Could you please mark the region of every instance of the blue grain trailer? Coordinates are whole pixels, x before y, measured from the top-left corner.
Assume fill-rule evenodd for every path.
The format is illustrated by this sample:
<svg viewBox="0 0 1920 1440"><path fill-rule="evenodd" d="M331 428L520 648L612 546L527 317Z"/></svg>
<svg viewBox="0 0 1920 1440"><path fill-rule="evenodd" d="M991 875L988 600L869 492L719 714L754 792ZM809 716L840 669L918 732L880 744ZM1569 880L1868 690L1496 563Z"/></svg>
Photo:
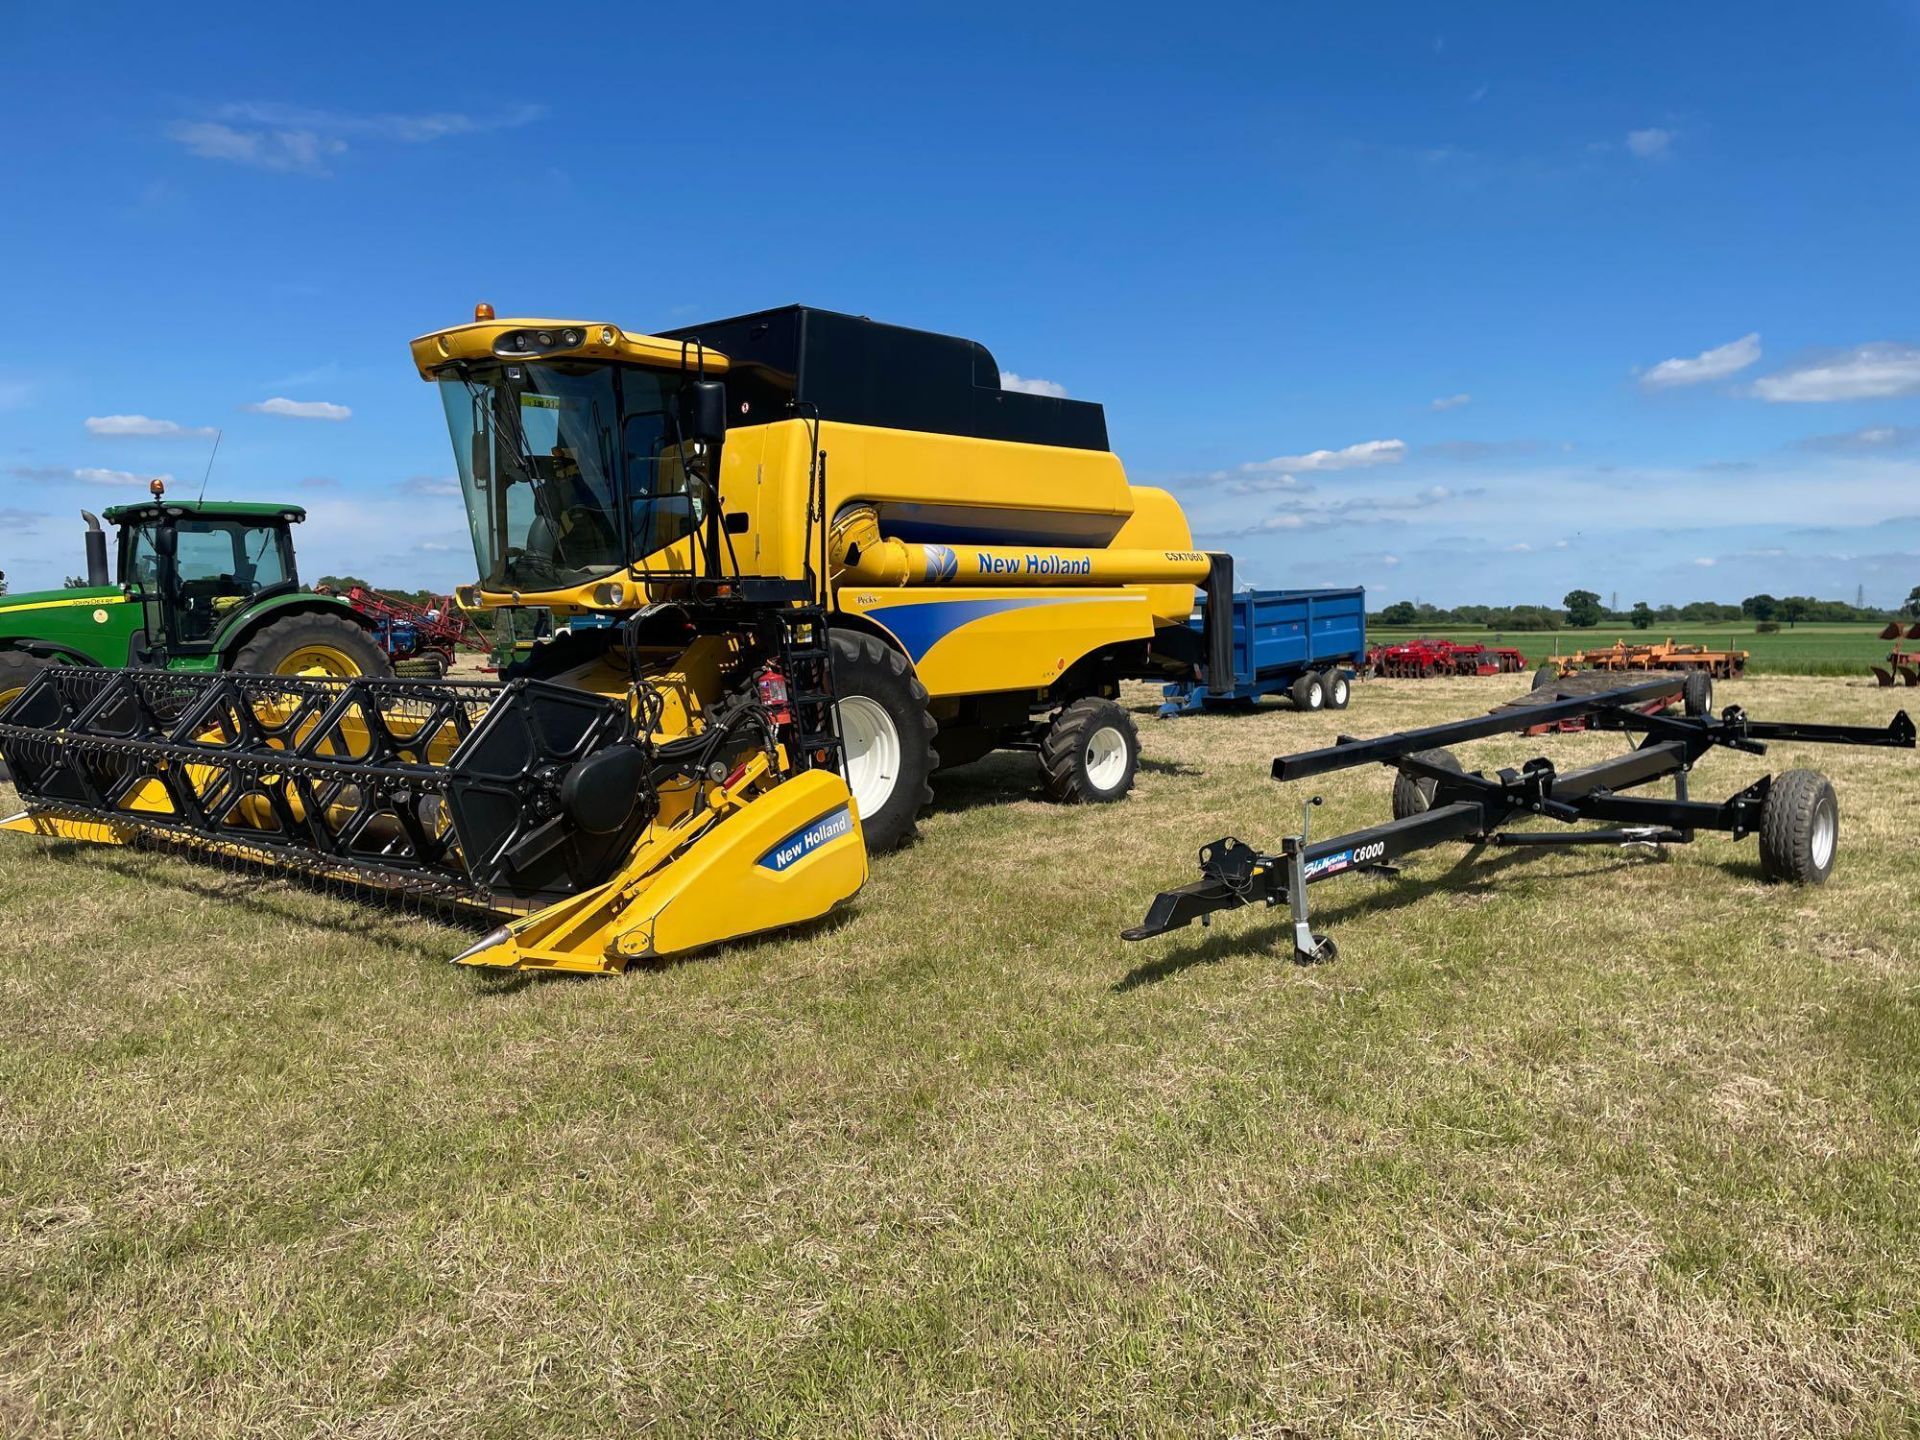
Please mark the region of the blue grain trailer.
<svg viewBox="0 0 1920 1440"><path fill-rule="evenodd" d="M1207 709L1250 706L1261 697L1285 692L1299 709L1345 708L1353 674L1366 653L1364 588L1338 589L1243 591L1232 594L1232 640L1234 684L1216 693L1204 678L1165 686L1161 716L1170 716ZM1204 597L1189 623L1204 635L1206 622Z"/></svg>

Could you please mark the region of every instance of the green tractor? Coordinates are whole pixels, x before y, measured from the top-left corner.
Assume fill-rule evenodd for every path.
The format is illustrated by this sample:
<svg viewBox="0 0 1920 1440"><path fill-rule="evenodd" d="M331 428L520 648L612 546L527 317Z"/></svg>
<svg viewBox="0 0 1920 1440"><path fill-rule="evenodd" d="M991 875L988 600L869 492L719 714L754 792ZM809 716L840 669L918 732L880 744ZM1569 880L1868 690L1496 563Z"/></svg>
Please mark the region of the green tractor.
<svg viewBox="0 0 1920 1440"><path fill-rule="evenodd" d="M372 623L343 601L300 587L290 527L306 517L298 505L167 501L160 481L153 482L153 500L106 509L105 520L118 529L118 584L110 576L106 537L99 519L85 511L87 584L56 591L0 595L0 712L46 666L163 667L176 670L348 676L392 674L389 659L373 634Z"/></svg>

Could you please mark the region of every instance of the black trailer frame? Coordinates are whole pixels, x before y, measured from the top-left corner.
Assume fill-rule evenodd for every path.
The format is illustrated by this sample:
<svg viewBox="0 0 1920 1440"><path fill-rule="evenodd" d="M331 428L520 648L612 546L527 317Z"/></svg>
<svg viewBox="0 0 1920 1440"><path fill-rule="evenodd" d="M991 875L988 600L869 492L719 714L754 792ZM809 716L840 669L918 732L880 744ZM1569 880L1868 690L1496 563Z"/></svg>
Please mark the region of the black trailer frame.
<svg viewBox="0 0 1920 1440"><path fill-rule="evenodd" d="M1680 697L1685 677L1677 675L1593 695L1556 697L1476 718L1369 739L1340 736L1334 746L1275 759L1272 772L1276 781L1300 780L1375 762L1389 766L1418 786L1425 808L1380 825L1319 841L1310 839L1310 815L1320 796L1306 802L1301 833L1284 839L1277 854L1264 852L1228 836L1200 850L1201 881L1156 895L1142 924L1122 933L1126 940L1143 940L1254 902L1290 906L1294 957L1302 963L1330 960L1338 953L1332 941L1309 926L1308 886L1347 873L1397 874L1394 859L1453 840L1507 847L1688 844L1700 830L1724 831L1736 839L1758 830L1775 778L1765 777L1721 803L1694 801L1688 793L1688 774L1715 747L1763 755L1770 740L1914 749L1916 726L1903 709L1885 728L1752 720L1737 706L1717 716L1642 712L1649 702ZM1619 756L1563 773L1544 757L1493 774L1461 772L1448 756L1432 756L1444 747L1578 717L1592 730L1616 730L1641 736L1636 746ZM1601 821L1604 827L1555 832L1505 830L1515 821L1537 818L1569 823ZM1622 794L1667 777L1676 785L1671 800Z"/></svg>

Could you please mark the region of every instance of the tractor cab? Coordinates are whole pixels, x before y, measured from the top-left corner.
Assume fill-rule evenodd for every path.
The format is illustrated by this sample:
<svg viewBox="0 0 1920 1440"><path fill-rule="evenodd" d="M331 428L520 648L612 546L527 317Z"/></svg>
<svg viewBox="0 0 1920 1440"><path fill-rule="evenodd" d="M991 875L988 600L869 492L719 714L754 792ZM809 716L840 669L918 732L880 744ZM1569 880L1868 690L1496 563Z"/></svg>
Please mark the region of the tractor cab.
<svg viewBox="0 0 1920 1440"><path fill-rule="evenodd" d="M230 617L263 599L299 590L290 526L305 519L302 507L225 502L179 502L167 500L156 482L154 500L111 508L103 514L119 531L118 564L120 583L129 599L144 607L146 648L175 659L210 654Z"/></svg>

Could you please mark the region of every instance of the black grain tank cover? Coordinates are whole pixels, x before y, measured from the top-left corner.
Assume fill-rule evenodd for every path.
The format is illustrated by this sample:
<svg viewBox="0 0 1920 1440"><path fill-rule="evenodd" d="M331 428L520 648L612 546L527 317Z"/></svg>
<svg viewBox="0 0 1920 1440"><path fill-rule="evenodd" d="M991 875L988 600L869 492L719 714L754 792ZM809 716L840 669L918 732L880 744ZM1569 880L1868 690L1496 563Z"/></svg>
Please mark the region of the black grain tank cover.
<svg viewBox="0 0 1920 1440"><path fill-rule="evenodd" d="M791 417L790 401L828 421L1101 451L1110 447L1100 404L1003 390L995 357L976 342L804 306L793 306L658 332L667 339L696 339L727 356L733 365L726 375L731 425L761 424Z"/></svg>

